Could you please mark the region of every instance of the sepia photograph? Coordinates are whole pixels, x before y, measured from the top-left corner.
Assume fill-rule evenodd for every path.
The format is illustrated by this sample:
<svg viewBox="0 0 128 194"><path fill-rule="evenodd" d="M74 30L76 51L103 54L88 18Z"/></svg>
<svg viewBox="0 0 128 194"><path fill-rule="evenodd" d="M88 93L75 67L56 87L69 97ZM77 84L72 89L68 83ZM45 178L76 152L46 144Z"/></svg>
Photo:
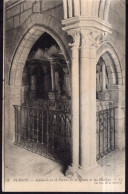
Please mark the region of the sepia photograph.
<svg viewBox="0 0 128 194"><path fill-rule="evenodd" d="M126 0L4 0L3 14L4 24L4 44L3 79L4 81L3 88L2 139L2 191L7 192L56 192L125 192L125 81L125 45L126 27L125 22Z"/></svg>

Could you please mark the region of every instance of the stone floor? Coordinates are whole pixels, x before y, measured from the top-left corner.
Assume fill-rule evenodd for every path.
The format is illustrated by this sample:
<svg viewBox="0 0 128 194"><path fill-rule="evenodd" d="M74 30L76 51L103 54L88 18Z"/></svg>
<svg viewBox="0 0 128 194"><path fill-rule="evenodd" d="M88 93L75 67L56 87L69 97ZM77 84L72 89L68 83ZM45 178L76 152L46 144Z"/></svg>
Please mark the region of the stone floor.
<svg viewBox="0 0 128 194"><path fill-rule="evenodd" d="M8 145L7 147L6 145L5 160L5 164L4 168L5 172L5 179L8 183L8 180L12 180L14 182L18 181L20 179L24 179L26 178L32 181L36 179L41 179L42 177L49 178L56 178L58 179L65 178L63 171L64 171L62 165L56 162L26 150L15 145ZM116 150L106 156L98 162L101 169L101 171L100 172L97 168L93 172L89 172L86 177L96 177L97 180L103 179L107 179L112 178L110 179L120 182L118 181L122 181L124 182L124 178L125 166L124 168L125 160L125 152L123 149L122 151ZM123 185L122 191L124 188L124 183ZM106 180L101 180L104 181Z"/></svg>

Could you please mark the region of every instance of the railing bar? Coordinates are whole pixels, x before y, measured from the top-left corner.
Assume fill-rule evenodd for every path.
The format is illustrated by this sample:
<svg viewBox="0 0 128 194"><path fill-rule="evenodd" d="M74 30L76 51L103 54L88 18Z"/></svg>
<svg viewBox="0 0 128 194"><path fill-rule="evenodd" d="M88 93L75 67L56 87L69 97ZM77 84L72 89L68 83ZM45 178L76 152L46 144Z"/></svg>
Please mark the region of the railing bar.
<svg viewBox="0 0 128 194"><path fill-rule="evenodd" d="M37 108L37 143L39 143L39 125L38 127L39 123L39 113Z"/></svg>
<svg viewBox="0 0 128 194"><path fill-rule="evenodd" d="M19 105L19 122L20 134L20 146L21 144L21 135L22 137L21 130L21 107Z"/></svg>
<svg viewBox="0 0 128 194"><path fill-rule="evenodd" d="M46 131L47 139L47 146L46 144L47 148L46 147L47 151L47 157L48 155L48 145L49 147L48 142L49 138L48 135L48 131L49 119L48 121L49 117L49 111L47 109L47 130L46 128L47 132Z"/></svg>
<svg viewBox="0 0 128 194"><path fill-rule="evenodd" d="M111 129L112 131L111 126L112 128L111 123L111 109L110 112L110 152L112 148L112 144L111 140L112 142L111 135Z"/></svg>
<svg viewBox="0 0 128 194"><path fill-rule="evenodd" d="M34 115L32 118L32 148L34 152L34 134L35 122Z"/></svg>
<svg viewBox="0 0 128 194"><path fill-rule="evenodd" d="M114 151L115 149L115 110L114 108L114 112L113 115L114 113L113 117L114 115L113 121L114 119Z"/></svg>
<svg viewBox="0 0 128 194"><path fill-rule="evenodd" d="M108 123L109 117L109 110L107 110L107 154L108 152L108 136L109 138L108 133L108 127L109 121Z"/></svg>
<svg viewBox="0 0 128 194"><path fill-rule="evenodd" d="M98 115L99 117L99 159L100 157L100 114Z"/></svg>
<svg viewBox="0 0 128 194"><path fill-rule="evenodd" d="M18 136L17 129L17 108L14 104L15 117L15 144L17 144L17 137L18 139L17 134Z"/></svg>
<svg viewBox="0 0 128 194"><path fill-rule="evenodd" d="M53 124L52 137L52 156L54 153L54 133L55 129L54 131L55 126L54 119L54 113L53 116Z"/></svg>
<svg viewBox="0 0 128 194"><path fill-rule="evenodd" d="M103 112L103 157L104 155L104 127L105 129L104 120L105 109Z"/></svg>
<svg viewBox="0 0 128 194"><path fill-rule="evenodd" d="M40 110L44 110L42 108L30 107L29 106L27 107L22 105L22 107L29 108L27 109ZM62 113L66 113L64 112L68 113L71 113L71 111L65 111L61 110L63 111L59 110L52 110L52 112L56 112L59 113L57 112ZM18 107L21 107L19 104Z"/></svg>
<svg viewBox="0 0 128 194"><path fill-rule="evenodd" d="M24 134L25 143L24 143L26 147L26 144L27 132L26 128L22 127L24 130L22 131L25 131ZM25 108L23 108L23 114L24 120L23 123L25 120Z"/></svg>
<svg viewBox="0 0 128 194"><path fill-rule="evenodd" d="M42 137L41 144L43 144L43 123L44 125L43 121L44 117L43 116L43 109L42 111Z"/></svg>

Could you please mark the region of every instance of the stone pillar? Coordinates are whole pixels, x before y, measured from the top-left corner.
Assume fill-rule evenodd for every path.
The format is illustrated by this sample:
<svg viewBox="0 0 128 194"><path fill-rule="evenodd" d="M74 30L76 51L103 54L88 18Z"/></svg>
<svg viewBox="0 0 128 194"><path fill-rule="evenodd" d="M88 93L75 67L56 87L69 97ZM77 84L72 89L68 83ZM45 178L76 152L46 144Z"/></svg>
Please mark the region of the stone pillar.
<svg viewBox="0 0 128 194"><path fill-rule="evenodd" d="M80 164L82 171L83 172L89 170L89 169L97 166L96 159L96 49L94 45L95 44L93 31L87 30L83 30L85 31L81 31L81 41L82 43L80 49Z"/></svg>
<svg viewBox="0 0 128 194"><path fill-rule="evenodd" d="M74 0L74 16L80 16L80 5L79 2L80 4L79 0Z"/></svg>
<svg viewBox="0 0 128 194"><path fill-rule="evenodd" d="M10 122L9 120L10 124L9 131L11 141L14 142L15 142L15 112L13 104L14 105L21 105L21 87L23 86L10 86Z"/></svg>
<svg viewBox="0 0 128 194"><path fill-rule="evenodd" d="M73 15L72 11L73 7L72 6L72 0L68 0L68 14L69 18L73 17L73 16L72 13Z"/></svg>
<svg viewBox="0 0 128 194"><path fill-rule="evenodd" d="M106 88L106 70L105 63L102 63L102 92L105 92Z"/></svg>
<svg viewBox="0 0 128 194"><path fill-rule="evenodd" d="M90 122L89 133L90 131L89 135L90 139L89 143L90 157L90 162L89 164L90 168L97 166L96 157L96 47L92 45L96 43L94 41L93 44L91 44L89 55L90 63L89 80L89 104L90 102L89 112Z"/></svg>
<svg viewBox="0 0 128 194"><path fill-rule="evenodd" d="M67 0L63 0L63 5L64 15L64 19L67 19L68 15L67 14Z"/></svg>
<svg viewBox="0 0 128 194"><path fill-rule="evenodd" d="M115 111L115 122L116 138L116 148L117 148L121 150L125 147L125 92L124 88L125 89L124 85L118 85L118 98L117 107Z"/></svg>
<svg viewBox="0 0 128 194"><path fill-rule="evenodd" d="M86 0L81 0L81 16L85 16L86 14L87 4L88 3L84 1Z"/></svg>
<svg viewBox="0 0 128 194"><path fill-rule="evenodd" d="M55 90L55 74L54 67L54 63L51 59L50 61L51 69L51 74L52 88L52 92L56 91Z"/></svg>
<svg viewBox="0 0 128 194"><path fill-rule="evenodd" d="M73 44L72 53L72 84L71 82L72 88L72 135L73 143L72 141L73 151L73 165L79 163L81 168L76 172L82 175L83 170L88 170L93 168L97 166L96 157L96 47L99 46L108 33L111 33L110 28L111 30L111 25L102 21L97 18L89 17L81 17L77 16L79 17L74 17L70 20L63 20L62 22L63 26L62 29L70 34L70 31L79 31L80 37L80 46L78 43L78 47L76 47L76 44ZM80 80L80 103L77 97L77 93L79 96L79 78ZM81 16L85 14L83 7L81 7ZM80 60L77 54L77 48L79 48L80 54ZM79 69L79 62L80 64L80 79L78 75ZM77 148L80 142L80 149ZM78 2L84 3L84 1L82 0ZM91 10L90 5L89 6L89 10ZM80 118L79 117L79 112L80 110ZM79 104L81 109L79 110ZM79 157L79 162L77 161Z"/></svg>
<svg viewBox="0 0 128 194"><path fill-rule="evenodd" d="M89 163L89 145L89 133L88 135L89 127L89 47L83 44L83 40L80 49L80 165L83 167L87 166ZM86 36L83 31L82 36L82 40L84 39L84 36Z"/></svg>
<svg viewBox="0 0 128 194"><path fill-rule="evenodd" d="M71 73L72 92L72 161L71 168L70 166L66 172L67 177L68 176L73 176L71 175L75 174L78 169L79 165L79 36L79 31L74 30L69 33L73 36L74 42L75 43L69 45L72 46L71 51L72 49Z"/></svg>

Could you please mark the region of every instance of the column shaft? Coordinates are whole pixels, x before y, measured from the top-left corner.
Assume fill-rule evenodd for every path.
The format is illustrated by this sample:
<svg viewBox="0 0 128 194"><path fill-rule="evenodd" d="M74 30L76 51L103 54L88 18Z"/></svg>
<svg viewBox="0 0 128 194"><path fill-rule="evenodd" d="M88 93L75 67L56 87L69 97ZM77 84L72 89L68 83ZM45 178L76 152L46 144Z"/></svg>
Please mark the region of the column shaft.
<svg viewBox="0 0 128 194"><path fill-rule="evenodd" d="M96 54L95 47L90 47L92 48L86 47L81 47L80 50L80 164L83 169L85 169L88 167L96 166Z"/></svg>
<svg viewBox="0 0 128 194"><path fill-rule="evenodd" d="M74 16L80 16L80 1L78 0L74 0Z"/></svg>
<svg viewBox="0 0 128 194"><path fill-rule="evenodd" d="M78 167L79 163L79 56L78 47L74 47L76 46L72 47L72 79L72 166L76 168Z"/></svg>
<svg viewBox="0 0 128 194"><path fill-rule="evenodd" d="M84 167L88 165L89 165L89 129L89 49L85 47L81 47L80 50L80 164L83 168Z"/></svg>
<svg viewBox="0 0 128 194"><path fill-rule="evenodd" d="M102 71L102 91L105 91L106 89L106 73L105 64L103 62Z"/></svg>
<svg viewBox="0 0 128 194"><path fill-rule="evenodd" d="M72 0L68 0L68 9L69 17L73 17L72 12Z"/></svg>
<svg viewBox="0 0 128 194"><path fill-rule="evenodd" d="M51 73L52 85L52 91L55 91L55 77L54 66L51 62Z"/></svg>
<svg viewBox="0 0 128 194"><path fill-rule="evenodd" d="M95 46L92 46L90 49L90 57L89 55L90 60L89 60L90 65L89 78L89 89L90 97L89 95L90 106L89 111L90 123L90 127L89 131L90 137L89 145L90 151L90 166L95 166L96 164L96 50Z"/></svg>
<svg viewBox="0 0 128 194"><path fill-rule="evenodd" d="M87 14L87 1L83 0L81 0L81 15L84 16Z"/></svg>
<svg viewBox="0 0 128 194"><path fill-rule="evenodd" d="M67 0L63 0L63 5L64 15L64 19L67 19Z"/></svg>

